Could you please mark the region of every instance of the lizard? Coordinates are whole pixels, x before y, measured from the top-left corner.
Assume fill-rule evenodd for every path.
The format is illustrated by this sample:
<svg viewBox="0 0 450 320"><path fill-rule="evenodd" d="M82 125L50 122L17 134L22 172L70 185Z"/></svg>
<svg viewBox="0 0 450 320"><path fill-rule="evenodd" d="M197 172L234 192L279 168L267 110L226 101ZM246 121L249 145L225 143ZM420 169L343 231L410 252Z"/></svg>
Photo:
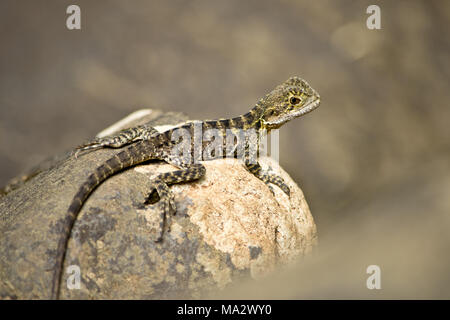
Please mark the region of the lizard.
<svg viewBox="0 0 450 320"><path fill-rule="evenodd" d="M295 118L305 115L319 106L320 102L320 96L307 82L299 77L294 76L285 81L259 100L250 111L237 117L217 120L191 121L181 124L161 133L149 125L142 125L124 130L114 135L95 139L80 146L75 149L75 157L81 152L103 148L125 148L95 169L80 187L73 199L63 220L62 227L62 232L58 240L52 278L51 299L59 299L61 279L68 244L73 226L83 205L91 193L104 181L109 177L117 173L150 160L161 160L175 166L177 170L159 174L152 180L150 196L156 192L160 200L151 204L160 216L160 232L156 241L162 241L164 222L168 223L169 216L176 212L174 198L169 187L171 184L188 182L200 179L206 172L204 165L195 161L190 157L181 157L174 155L173 150L177 143L172 136L177 130L186 130L192 137L196 127L203 130L216 129L224 136L226 130L255 130L259 133L262 129L268 133ZM242 157L244 164L248 171L264 182L273 191L271 184L278 186L284 193L290 196L290 189L280 176L263 170L257 160L252 159L250 155L250 149L258 144L259 135L244 142L244 153ZM218 153L206 160L223 157L223 153ZM192 153L196 152L194 144L190 143ZM204 142L200 146L200 153L205 147Z"/></svg>

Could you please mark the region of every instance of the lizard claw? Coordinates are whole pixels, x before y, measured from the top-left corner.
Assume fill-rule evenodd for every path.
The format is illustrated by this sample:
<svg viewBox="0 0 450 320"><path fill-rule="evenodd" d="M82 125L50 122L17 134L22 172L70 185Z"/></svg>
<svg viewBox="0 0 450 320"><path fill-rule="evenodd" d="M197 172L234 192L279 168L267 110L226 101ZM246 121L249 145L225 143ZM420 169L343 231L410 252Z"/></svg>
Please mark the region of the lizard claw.
<svg viewBox="0 0 450 320"><path fill-rule="evenodd" d="M290 190L289 186L288 186L285 184L284 184L280 187L284 193L290 198Z"/></svg>
<svg viewBox="0 0 450 320"><path fill-rule="evenodd" d="M73 150L71 154L71 156L72 156L76 159L77 159L79 154L81 150L77 148L78 149Z"/></svg>
<svg viewBox="0 0 450 320"><path fill-rule="evenodd" d="M273 186L272 186L269 184L267 185L270 191L275 198L275 192Z"/></svg>

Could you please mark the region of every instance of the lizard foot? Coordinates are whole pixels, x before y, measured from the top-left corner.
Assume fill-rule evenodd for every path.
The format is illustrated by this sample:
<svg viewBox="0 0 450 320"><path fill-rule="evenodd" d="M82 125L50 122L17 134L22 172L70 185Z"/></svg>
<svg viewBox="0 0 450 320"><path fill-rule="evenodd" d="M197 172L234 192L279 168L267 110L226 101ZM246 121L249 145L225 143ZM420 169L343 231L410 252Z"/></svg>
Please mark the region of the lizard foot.
<svg viewBox="0 0 450 320"><path fill-rule="evenodd" d="M153 204L147 205L146 208L151 210L156 213L158 213L160 218L159 221L158 234L154 242L158 242L162 241L164 230L165 225L170 226L171 222L171 217L176 211L176 206L173 194L167 184L161 181L156 181L153 188L159 196L159 200L155 203L152 201ZM150 195L150 197L153 195L153 191Z"/></svg>
<svg viewBox="0 0 450 320"><path fill-rule="evenodd" d="M93 141L86 143L75 148L76 149L72 151L72 155L73 155L75 159L77 159L80 152L83 152L89 150L93 150L102 148L106 145L99 140L93 140Z"/></svg>
<svg viewBox="0 0 450 320"><path fill-rule="evenodd" d="M289 187L281 177L275 174L267 174L263 176L264 180L264 181L270 190L273 195L275 196L274 188L273 188L272 184L278 186L289 198L290 196L290 189Z"/></svg>

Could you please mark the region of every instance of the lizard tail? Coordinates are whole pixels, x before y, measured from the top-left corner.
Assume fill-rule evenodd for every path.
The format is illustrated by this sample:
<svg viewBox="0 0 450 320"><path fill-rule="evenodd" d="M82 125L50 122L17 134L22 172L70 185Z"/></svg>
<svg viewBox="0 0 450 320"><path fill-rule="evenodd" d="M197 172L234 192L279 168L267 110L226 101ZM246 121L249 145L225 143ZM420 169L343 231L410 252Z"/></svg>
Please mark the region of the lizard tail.
<svg viewBox="0 0 450 320"><path fill-rule="evenodd" d="M61 282L62 278L62 273L66 256L67 246L71 235L71 231L74 224L85 201L95 188L103 182L104 180L125 168L131 167L136 163L141 161L136 161L136 154L142 154L145 148L139 144L129 146L129 147L108 160L94 171L81 186L72 201L65 217L63 221L62 232L57 245L55 266L52 280L51 299L59 299Z"/></svg>

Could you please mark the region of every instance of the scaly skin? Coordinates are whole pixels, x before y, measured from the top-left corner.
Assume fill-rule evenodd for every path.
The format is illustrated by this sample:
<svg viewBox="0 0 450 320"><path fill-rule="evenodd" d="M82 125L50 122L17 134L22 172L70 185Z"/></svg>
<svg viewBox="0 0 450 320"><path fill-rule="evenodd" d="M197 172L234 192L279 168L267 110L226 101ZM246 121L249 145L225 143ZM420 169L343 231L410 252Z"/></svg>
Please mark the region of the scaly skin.
<svg viewBox="0 0 450 320"><path fill-rule="evenodd" d="M161 216L160 231L157 241L162 240L164 219L176 211L173 195L167 185L196 180L202 177L205 173L205 167L195 161L195 154L203 155L203 151L207 144L203 141L200 145L200 150L194 150L195 143L190 142L190 159L173 155L172 151L178 142L172 141L172 134L179 129L186 130L192 138L200 127L203 133L209 129L217 129L225 139L227 129L234 131L254 129L257 133L261 130L269 131L278 128L288 121L301 116L317 108L320 102L320 98L316 91L309 86L307 82L297 77L292 77L277 87L263 98L247 113L236 118L189 122L162 133L157 132L154 128L145 125L127 129L113 136L94 140L77 148L75 156L80 152L105 147L122 147L129 144L125 149L112 157L94 171L81 186L71 203L63 223L63 231L57 245L56 260L52 282L51 298L55 299L59 298L61 280L67 247L72 228L84 203L94 189L109 177L118 172L152 159L165 161L179 168L179 170L160 174L153 180L153 191L157 192L160 200L153 206ZM277 185L289 196L290 190L281 177L263 171L259 163L250 156L250 148L258 144L259 134L245 140L244 163L249 171L268 185L273 193L271 184ZM200 160L209 160L225 156L226 151L224 146L222 152Z"/></svg>

